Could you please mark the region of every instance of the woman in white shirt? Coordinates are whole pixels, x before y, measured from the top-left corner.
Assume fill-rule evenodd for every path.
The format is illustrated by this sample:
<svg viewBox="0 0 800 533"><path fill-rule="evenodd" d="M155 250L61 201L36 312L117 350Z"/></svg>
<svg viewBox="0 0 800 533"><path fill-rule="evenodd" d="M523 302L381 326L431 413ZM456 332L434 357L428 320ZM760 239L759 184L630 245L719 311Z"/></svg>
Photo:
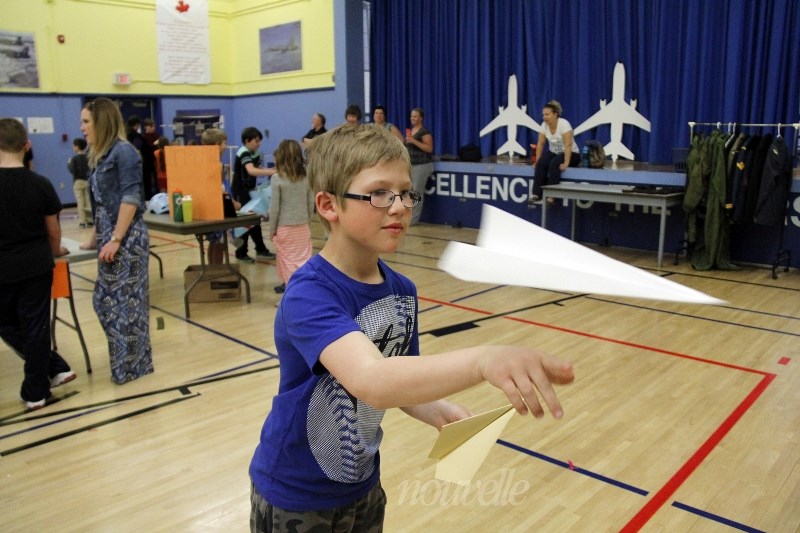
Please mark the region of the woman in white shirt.
<svg viewBox="0 0 800 533"><path fill-rule="evenodd" d="M561 173L569 166L578 166L580 162L580 156L578 148L573 139L573 129L570 123L565 119L560 117L562 110L561 105L556 100L552 100L543 107L543 119L542 130L539 134L536 150L536 159L533 191L530 201L536 203L542 196L542 185L554 185L560 183ZM549 198L548 203L553 203L555 199ZM564 154L570 154L568 161ZM547 143L547 151L543 149Z"/></svg>

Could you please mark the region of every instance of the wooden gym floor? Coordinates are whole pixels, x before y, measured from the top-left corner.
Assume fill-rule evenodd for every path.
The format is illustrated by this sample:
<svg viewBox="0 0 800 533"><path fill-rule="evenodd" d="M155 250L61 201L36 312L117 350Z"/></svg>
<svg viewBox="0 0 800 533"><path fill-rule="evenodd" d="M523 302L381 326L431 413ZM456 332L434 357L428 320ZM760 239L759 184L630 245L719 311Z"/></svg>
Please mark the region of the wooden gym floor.
<svg viewBox="0 0 800 533"><path fill-rule="evenodd" d="M601 252L728 301L718 308L459 282L437 269L437 259L449 240L475 242L476 230L422 224L412 228L400 252L385 258L396 269L412 278L419 288L421 348L426 355L475 344L508 343L540 347L575 363L576 383L558 389L566 413L562 420L513 417L470 486L462 488L434 480L435 462L426 458L437 432L394 409L386 413L382 451L382 482L388 498L386 531L666 531L699 532L750 531L795 532L800 530L800 273L796 268L772 280L768 269L747 266L736 272L696 272L684 262L657 270L655 253L609 248ZM58 348L78 373L78 379L53 391L61 401L26 415L18 398L23 362L0 342L0 528L4 531L248 531L249 462L278 382L278 366L271 332L278 282L273 264L240 265L251 283L253 302L193 304L189 321L183 311L183 269L199 260L196 240L151 231L151 243L164 261L164 278L159 280L156 262L151 261L151 335L156 373L119 387L110 382L106 342L90 303L97 263L90 261L71 264L74 296L95 372L87 376L77 335L59 323L57 327ZM506 403L502 393L483 384L453 397L477 413ZM85 239L89 230L78 230L73 208L61 216L65 238ZM314 224L314 247L321 248L323 230ZM68 305L60 304L59 315L69 317Z"/></svg>

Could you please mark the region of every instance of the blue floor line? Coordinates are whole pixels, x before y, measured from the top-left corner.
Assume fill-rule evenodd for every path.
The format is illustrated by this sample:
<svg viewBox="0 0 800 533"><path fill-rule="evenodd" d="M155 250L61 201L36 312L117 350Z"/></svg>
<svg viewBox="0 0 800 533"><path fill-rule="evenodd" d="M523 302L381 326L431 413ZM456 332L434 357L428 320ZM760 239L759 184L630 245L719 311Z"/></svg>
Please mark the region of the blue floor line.
<svg viewBox="0 0 800 533"><path fill-rule="evenodd" d="M647 496L649 492L620 481L601 475L579 467L575 467L571 468L568 462L561 461L545 455L522 447L498 438L497 443L520 452L550 463L560 467L569 469L576 472L628 491L633 492L642 496Z"/></svg>
<svg viewBox="0 0 800 533"><path fill-rule="evenodd" d="M573 465L571 469L569 462L565 462L517 445L498 438L497 443L504 446L549 463L598 480L643 496L647 496L650 492L645 490L584 469ZM750 533L765 533L765 532L712 513L707 512L691 506L675 501L671 505L677 508L694 514L703 518L743 531Z"/></svg>
<svg viewBox="0 0 800 533"><path fill-rule="evenodd" d="M695 514L699 516L728 526L739 530L751 533L766 533L763 531L734 521L712 513L707 512L691 506L675 501L672 506L685 511Z"/></svg>

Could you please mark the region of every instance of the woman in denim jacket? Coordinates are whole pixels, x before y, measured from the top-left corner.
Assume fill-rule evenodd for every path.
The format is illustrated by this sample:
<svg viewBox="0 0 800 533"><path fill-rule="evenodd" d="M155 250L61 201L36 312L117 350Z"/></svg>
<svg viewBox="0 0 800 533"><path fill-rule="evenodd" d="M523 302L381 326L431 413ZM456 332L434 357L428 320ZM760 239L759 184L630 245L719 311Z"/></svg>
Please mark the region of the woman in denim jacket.
<svg viewBox="0 0 800 533"><path fill-rule="evenodd" d="M149 251L149 237L142 217L145 210L142 187L142 167L140 158L134 147L125 140L125 127L117 105L109 99L98 98L85 106L81 112L81 130L89 145L90 187L96 204L95 221L98 255L98 272L93 299L94 307L108 340L112 380L119 385L153 372L152 354L149 333L148 259Z"/></svg>

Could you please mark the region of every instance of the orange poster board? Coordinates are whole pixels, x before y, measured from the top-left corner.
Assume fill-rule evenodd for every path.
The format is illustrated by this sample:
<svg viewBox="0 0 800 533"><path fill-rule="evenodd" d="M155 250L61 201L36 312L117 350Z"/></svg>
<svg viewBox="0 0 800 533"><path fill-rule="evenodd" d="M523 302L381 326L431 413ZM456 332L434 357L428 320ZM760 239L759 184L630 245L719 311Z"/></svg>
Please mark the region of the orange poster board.
<svg viewBox="0 0 800 533"><path fill-rule="evenodd" d="M172 216L172 193L176 190L180 190L184 196L192 195L192 202L193 220L218 220L224 218L222 194L222 168L220 160L219 148L216 144L207 146L168 146L164 148L166 160L167 176L167 193L169 197L170 216Z"/></svg>

